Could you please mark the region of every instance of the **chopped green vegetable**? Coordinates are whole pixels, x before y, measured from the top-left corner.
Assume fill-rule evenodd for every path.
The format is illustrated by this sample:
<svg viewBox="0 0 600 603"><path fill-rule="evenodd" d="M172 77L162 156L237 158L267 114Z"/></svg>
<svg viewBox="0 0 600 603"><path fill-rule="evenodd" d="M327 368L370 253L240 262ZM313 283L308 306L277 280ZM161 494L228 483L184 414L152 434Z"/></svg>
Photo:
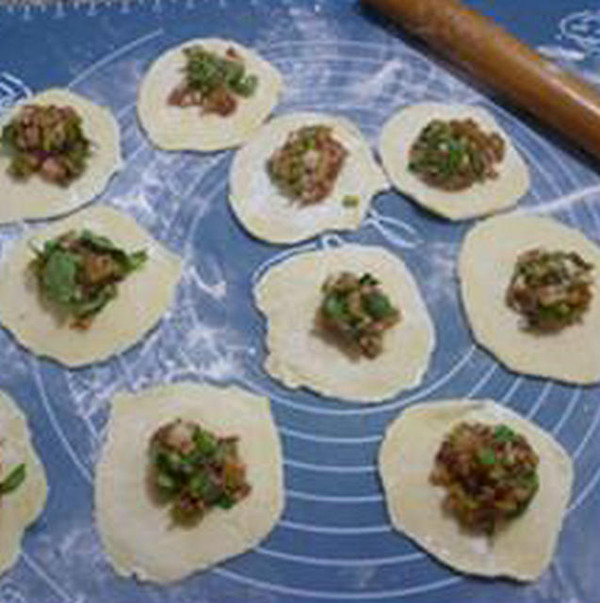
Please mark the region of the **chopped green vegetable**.
<svg viewBox="0 0 600 603"><path fill-rule="evenodd" d="M505 425L498 425L494 430L494 439L499 442L511 442L515 440L516 435L514 431Z"/></svg>
<svg viewBox="0 0 600 603"><path fill-rule="evenodd" d="M512 278L506 293L506 304L524 317L524 328L535 332L548 333L557 332L582 320L590 306L593 296L592 285L594 280L593 275L594 266L586 261L576 252L550 251L540 248L527 251L519 256L515 265Z"/></svg>
<svg viewBox="0 0 600 603"><path fill-rule="evenodd" d="M151 482L171 504L172 515L175 520L185 522L198 519L215 507L226 509L230 508L250 493L250 486L246 480L246 469L239 456L236 438L220 438L193 422L178 419L159 428L153 435L150 442L149 451L151 466Z"/></svg>
<svg viewBox="0 0 600 603"><path fill-rule="evenodd" d="M16 490L26 479L26 464L21 464L12 470L6 478L0 482L0 496L8 494Z"/></svg>
<svg viewBox="0 0 600 603"><path fill-rule="evenodd" d="M493 449L489 448L485 448L478 452L478 457L480 462L485 465L492 465L496 463L496 455Z"/></svg>
<svg viewBox="0 0 600 603"><path fill-rule="evenodd" d="M450 433L446 435L435 457L435 462L429 479L434 485L446 487L446 496L443 503L445 509L455 515L462 525L472 530L493 533L499 525L517 516L524 511L537 492L539 486L538 473L539 457L524 437L503 424L495 425L461 422L453 427Z"/></svg>
<svg viewBox="0 0 600 603"><path fill-rule="evenodd" d="M351 208L356 207L360 204L360 197L356 195L347 195L343 198L342 202L343 206L347 208Z"/></svg>
<svg viewBox="0 0 600 603"><path fill-rule="evenodd" d="M88 328L91 321L118 293L118 283L125 279L129 274L141 268L147 260L146 251L139 251L129 254L118 247L107 237L97 235L88 230L83 230L80 234L72 231L46 242L41 250L34 250L36 257L32 263L32 268L37 278L42 295L73 316L73 327Z"/></svg>
<svg viewBox="0 0 600 603"><path fill-rule="evenodd" d="M367 272L359 278L347 271L327 279L323 286L323 299L316 318L318 328L339 338L341 342L347 344L348 352L352 349L369 358L374 358L383 351L383 334L400 320L400 313L392 304L387 296L378 287L378 280Z"/></svg>
<svg viewBox="0 0 600 603"><path fill-rule="evenodd" d="M496 132L488 134L482 131L477 123L472 119L444 121L438 119L430 121L419 135L411 147L409 154L408 169L417 175L428 185L448 191L457 191L467 189L475 183L497 178L496 164L503 160L505 152L505 142Z"/></svg>

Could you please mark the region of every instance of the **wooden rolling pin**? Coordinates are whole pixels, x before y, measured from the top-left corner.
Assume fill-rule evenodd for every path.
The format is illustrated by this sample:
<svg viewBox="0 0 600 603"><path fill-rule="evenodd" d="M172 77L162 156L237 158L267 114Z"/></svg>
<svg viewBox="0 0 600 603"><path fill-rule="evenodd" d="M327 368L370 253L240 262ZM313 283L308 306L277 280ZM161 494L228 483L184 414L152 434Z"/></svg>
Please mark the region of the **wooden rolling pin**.
<svg viewBox="0 0 600 603"><path fill-rule="evenodd" d="M422 38L434 48L464 68L471 74L506 97L517 106L536 116L539 120L561 132L578 146L600 159L600 91L581 79L546 60L529 47L494 24L490 19L467 7L459 0L363 0L364 4L378 10L415 35Z"/></svg>

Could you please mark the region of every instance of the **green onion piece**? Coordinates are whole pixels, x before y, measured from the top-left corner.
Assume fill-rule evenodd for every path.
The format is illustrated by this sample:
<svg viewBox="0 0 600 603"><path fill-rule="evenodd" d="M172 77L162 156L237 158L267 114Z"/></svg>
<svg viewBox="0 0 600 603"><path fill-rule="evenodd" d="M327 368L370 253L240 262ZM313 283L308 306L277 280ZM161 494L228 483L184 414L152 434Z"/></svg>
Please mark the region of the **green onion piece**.
<svg viewBox="0 0 600 603"><path fill-rule="evenodd" d="M356 195L345 195L342 201L343 206L347 208L351 208L356 207L359 205L360 201L360 197Z"/></svg>
<svg viewBox="0 0 600 603"><path fill-rule="evenodd" d="M26 464L21 464L11 471L11 472L0 484L0 496L10 493L17 489L24 481L26 477Z"/></svg>

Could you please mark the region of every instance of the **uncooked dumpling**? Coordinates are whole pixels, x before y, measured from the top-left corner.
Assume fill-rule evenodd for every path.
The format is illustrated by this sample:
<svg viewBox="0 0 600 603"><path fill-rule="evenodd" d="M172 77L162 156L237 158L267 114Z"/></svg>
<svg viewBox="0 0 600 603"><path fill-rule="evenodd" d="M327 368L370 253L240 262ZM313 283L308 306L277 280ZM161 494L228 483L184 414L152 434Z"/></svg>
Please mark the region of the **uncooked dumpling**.
<svg viewBox="0 0 600 603"><path fill-rule="evenodd" d="M47 485L44 469L33 447L26 418L9 396L0 391L0 454L3 479L21 464L25 464L25 479L16 490L1 497L0 502L0 575L11 568L17 562L21 549L21 539L26 528L38 518L44 508L47 496Z"/></svg>
<svg viewBox="0 0 600 603"><path fill-rule="evenodd" d="M12 332L16 339L35 354L52 358L68 366L74 367L101 361L134 345L159 321L170 305L182 270L181 260L157 242L128 215L107 207L94 207L80 212L36 232L34 236L20 242L12 252L6 256L0 269L0 320L3 326ZM31 247L42 249L44 242L72 230L79 231L86 228L97 234L106 236L127 252L146 250L148 257L146 263L119 283L117 297L109 302L95 318L87 330L73 329L69 322L58 318L40 296L35 276L29 266L35 255Z"/></svg>
<svg viewBox="0 0 600 603"><path fill-rule="evenodd" d="M350 244L336 248L300 253L271 268L256 285L254 293L257 308L266 316L268 330L266 344L269 352L264 367L269 374L290 388L305 387L327 396L355 402L379 402L420 383L427 368L435 341L434 327L413 277L400 258L381 247ZM321 303L323 282L330 276L346 271L360 275L368 272L379 281L384 292L401 313L401 320L383 335L383 352L375 358L352 358L315 332L315 316Z"/></svg>
<svg viewBox="0 0 600 603"><path fill-rule="evenodd" d="M141 123L153 143L161 149L211 151L236 147L246 141L267 118L277 103L283 86L282 77L278 70L252 50L232 41L212 38L190 40L165 52L151 66L141 83L138 96L138 112ZM258 77L258 84L253 95L240 100L234 114L225 117L212 113L201 114L198 106L181 107L168 104L169 95L181 82L184 75L182 71L186 63L183 50L195 45L201 45L205 50L224 56L230 47L243 59L248 74Z"/></svg>
<svg viewBox="0 0 600 603"><path fill-rule="evenodd" d="M512 214L489 219L475 226L465 237L459 260L459 277L464 308L476 340L491 352L505 365L516 372L540 376L573 383L588 384L600 381L600 296L597 292L600 266L600 248L578 231L550 218ZM518 255L536 248L544 248L550 251L561 250L567 252L575 251L585 260L594 265L594 294L589 308L580 321L556 333L536 334L523 328L521 316L507 305L506 296Z"/></svg>
<svg viewBox="0 0 600 603"><path fill-rule="evenodd" d="M84 134L92 143L92 149L84 173L65 187L47 182L35 173L27 181L17 181L7 173L11 157L0 153L0 224L19 220L44 218L68 213L92 200L103 191L112 175L121 168L122 164L118 123L109 109L98 105L77 94L64 89L50 89L27 99L24 104L72 106L82 118L83 122L82 126ZM0 118L0 131L18 112L22 105L18 105Z"/></svg>
<svg viewBox="0 0 600 603"><path fill-rule="evenodd" d="M231 170L229 201L236 216L244 228L255 237L272 243L287 244L301 241L327 231L358 229L365 216L373 197L389 187L383 172L376 162L368 144L358 128L347 119L335 116L315 113L294 113L275 118L258 132L235 156ZM305 126L321 125L331 127L331 136L344 146L348 153L331 193L321 201L303 206L284 195L270 179L267 169L267 162L276 150L282 147L289 134Z"/></svg>
<svg viewBox="0 0 600 603"><path fill-rule="evenodd" d="M384 126L380 140L380 155L387 174L396 188L424 207L451 220L461 220L498 212L515 205L520 198L527 192L530 182L528 167L515 148L507 134L503 131L490 113L480 107L465 105L452 105L437 103L425 103L400 109ZM474 119L486 133L498 132L505 141L505 156L496 169L498 174L497 178L474 184L466 190L450 192L433 187L422 181L420 177L409 170L409 151L422 130L434 119L446 120L461 119Z"/></svg>
<svg viewBox="0 0 600 603"><path fill-rule="evenodd" d="M137 394L120 394L113 401L107 437L96 472L95 506L97 524L108 559L119 574L162 583L175 581L251 549L267 536L283 512L284 496L281 446L271 414L268 400L233 387L221 388L191 383L179 383L147 390ZM246 474L251 490L249 495L229 509L212 508L198 523L183 527L175 524L168 507L157 505L148 494L147 473L147 449L150 438L159 427L178 418L197 423L218 436L239 436L238 445L239 454L246 466Z"/></svg>
<svg viewBox="0 0 600 603"><path fill-rule="evenodd" d="M535 580L546 570L553 556L566 507L570 498L573 478L572 463L566 451L545 431L512 411L490 400L447 400L423 402L404 411L388 428L379 456L379 466L388 508L394 527L446 564L462 572L491 577L504 576L524 581ZM455 425L464 421L472 423L503 424L524 436L539 456L538 468L539 488L526 510L492 535L474 535L461 528L453 516L443 511L442 502L446 491L429 483L429 478L439 446Z"/></svg>

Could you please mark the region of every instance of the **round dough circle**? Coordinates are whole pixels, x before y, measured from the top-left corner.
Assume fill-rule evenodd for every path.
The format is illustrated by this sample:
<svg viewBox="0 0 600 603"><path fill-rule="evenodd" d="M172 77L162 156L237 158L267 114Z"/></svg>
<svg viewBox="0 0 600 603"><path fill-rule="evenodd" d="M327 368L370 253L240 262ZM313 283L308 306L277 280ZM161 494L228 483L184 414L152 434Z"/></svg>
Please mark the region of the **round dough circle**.
<svg viewBox="0 0 600 603"><path fill-rule="evenodd" d="M372 197L389 187L383 172L375 161L368 143L358 128L347 119L330 115L306 112L290 114L275 118L264 127L236 154L231 169L229 202L236 216L244 228L255 237L275 244L286 244L298 242L330 230L353 230L359 227L369 208ZM282 147L290 133L302 127L311 125L325 125L332 128L332 134L349 152L330 195L320 202L303 207L284 196L271 181L266 168L266 162L277 149ZM354 207L344 207L343 200L347 195L357 195L361 201Z"/></svg>
<svg viewBox="0 0 600 603"><path fill-rule="evenodd" d="M23 104L60 105L68 105L76 109L83 121L83 131L92 143L92 154L82 175L66 187L48 183L34 173L27 181L19 182L10 177L7 172L11 160L8 156L0 154L0 223L7 223L24 219L40 219L68 213L92 200L101 193L114 173L121 169L122 163L118 123L109 109L97 105L79 95L64 89L50 89L27 99L2 116L0 120L0 130L16 115Z"/></svg>
<svg viewBox="0 0 600 603"><path fill-rule="evenodd" d="M536 580L548 566L553 556L566 507L570 498L573 479L572 463L566 451L545 431L512 411L490 400L446 400L420 403L406 410L389 426L379 453L379 466L388 508L394 527L416 542L432 555L453 568L466 573L491 577L504 576L523 581ZM492 536L474 535L462 529L456 519L443 511L442 504L446 492L444 488L434 486L428 481L437 451L444 438L454 425L463 421L505 424L525 436L539 455L538 473L541 486L526 511Z"/></svg>
<svg viewBox="0 0 600 603"><path fill-rule="evenodd" d="M529 188L530 180L528 167L515 148L507 134L503 131L490 113L482 108L466 105L449 105L438 103L424 103L402 109L389 119L381 133L379 152L387 174L396 188L424 207L451 220L462 220L502 211L516 204ZM429 186L408 169L410 149L424 127L434 119L450 120L472 118L487 132L495 131L501 134L506 143L506 153L504 159L497 167L498 175L496 179L475 184L465 191L449 192Z"/></svg>
<svg viewBox="0 0 600 603"><path fill-rule="evenodd" d="M270 533L283 511L284 493L281 448L268 400L232 387L226 389L192 383L179 383L159 387L136 394L120 394L113 401L107 437L96 472L95 505L98 528L109 560L119 574L163 583L175 581L253 548ZM153 433L162 425L179 417L198 422L218 435L239 435L239 453L246 464L248 481L252 487L250 495L228 510L215 508L193 527L179 528L173 524L168 507L155 505L148 494L146 478L148 442Z"/></svg>
<svg viewBox="0 0 600 603"><path fill-rule="evenodd" d="M5 478L11 470L22 463L26 464L26 478L17 490L1 498L0 503L0 575L15 565L21 551L21 542L25 529L36 520L45 507L47 496L47 486L45 472L32 444L26 418L11 398L0 390L0 453L2 460L2 474Z"/></svg>
<svg viewBox="0 0 600 603"><path fill-rule="evenodd" d="M76 367L104 360L134 345L158 322L171 303L181 272L181 260L158 243L130 217L110 207L96 207L87 209L38 231L32 237L18 243L15 249L5 258L0 270L0 321L21 344L37 355L52 358L70 367ZM118 295L96 316L89 330L72 329L67 321L60 320L40 295L35 277L28 267L34 256L31 246L41 248L46 240L54 238L70 230L80 230L85 228L108 237L117 245L130 252L145 249L148 254L148 261L140 270L132 273L118 286Z"/></svg>
<svg viewBox="0 0 600 603"><path fill-rule="evenodd" d="M516 372L546 377L571 383L590 384L600 380L600 296L596 290L589 309L585 314L582 322L568 327L558 333L537 335L522 329L520 315L508 307L505 300L517 258L523 252L538 247L554 250L575 251L596 267L595 274L596 284L600 278L600 248L578 231L550 218L512 214L489 219L471 229L465 238L459 258L459 274L463 304L475 338L484 347L497 357L500 362Z"/></svg>
<svg viewBox="0 0 600 603"><path fill-rule="evenodd" d="M190 40L165 52L151 66L140 85L138 96L138 113L141 124L154 144L164 150L182 150L213 151L235 147L245 142L266 119L278 102L283 85L282 77L278 70L252 50L233 41L211 38ZM201 45L207 50L224 56L228 48L232 47L243 58L248 74L255 74L260 79L255 93L247 99L241 99L234 114L226 118L213 114L200 115L200 109L195 106L183 108L169 105L167 101L170 92L182 82L182 70L185 66L184 49L193 45Z"/></svg>
<svg viewBox="0 0 600 603"><path fill-rule="evenodd" d="M305 387L325 395L353 402L380 402L406 389L417 386L422 380L435 344L434 327L413 277L400 258L380 247L348 244L334 249L313 251L299 254L282 262L269 270L255 287L254 294L257 306L268 320L266 372L290 388ZM351 359L334 345L326 341L314 331L314 319L322 298L322 286L327 277L343 270L360 274L369 272L380 281L383 290L402 313L402 320L384 335L383 352L375 359Z"/></svg>

